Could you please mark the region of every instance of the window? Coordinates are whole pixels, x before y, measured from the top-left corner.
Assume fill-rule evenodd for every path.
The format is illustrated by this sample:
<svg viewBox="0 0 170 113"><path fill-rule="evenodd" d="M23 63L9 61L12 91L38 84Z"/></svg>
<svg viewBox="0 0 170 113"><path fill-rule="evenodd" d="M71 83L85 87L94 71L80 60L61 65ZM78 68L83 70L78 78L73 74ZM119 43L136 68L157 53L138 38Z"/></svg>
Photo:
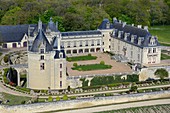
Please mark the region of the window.
<svg viewBox="0 0 170 113"><path fill-rule="evenodd" d="M104 46L104 41L103 44Z"/></svg>
<svg viewBox="0 0 170 113"><path fill-rule="evenodd" d="M60 64L60 68L62 68L62 64Z"/></svg>
<svg viewBox="0 0 170 113"><path fill-rule="evenodd" d="M70 41L67 42L67 46L69 49L70 45Z"/></svg>
<svg viewBox="0 0 170 113"><path fill-rule="evenodd" d="M74 47L76 47L76 41L74 41Z"/></svg>
<svg viewBox="0 0 170 113"><path fill-rule="evenodd" d="M60 87L62 87L62 81L60 81Z"/></svg>
<svg viewBox="0 0 170 113"><path fill-rule="evenodd" d="M151 48L149 48L148 51L148 53L151 53Z"/></svg>
<svg viewBox="0 0 170 113"><path fill-rule="evenodd" d="M131 59L133 56L133 51L131 51Z"/></svg>
<svg viewBox="0 0 170 113"><path fill-rule="evenodd" d="M88 46L88 40L86 40L86 46Z"/></svg>
<svg viewBox="0 0 170 113"><path fill-rule="evenodd" d="M80 47L82 47L82 41L80 41Z"/></svg>
<svg viewBox="0 0 170 113"><path fill-rule="evenodd" d="M62 71L60 71L60 78L62 78Z"/></svg>
<svg viewBox="0 0 170 113"><path fill-rule="evenodd" d="M108 40L111 41L111 39Z"/></svg>
<svg viewBox="0 0 170 113"><path fill-rule="evenodd" d="M103 36L104 38L104 33Z"/></svg>
<svg viewBox="0 0 170 113"><path fill-rule="evenodd" d="M40 53L43 54L44 52L45 54L44 49L40 49Z"/></svg>
<svg viewBox="0 0 170 113"><path fill-rule="evenodd" d="M153 53L156 53L156 48L153 48Z"/></svg>
<svg viewBox="0 0 170 113"><path fill-rule="evenodd" d="M109 46L109 50L111 48L110 44Z"/></svg>
<svg viewBox="0 0 170 113"><path fill-rule="evenodd" d="M40 58L40 60L44 60L44 55L41 55Z"/></svg>
<svg viewBox="0 0 170 113"><path fill-rule="evenodd" d="M100 40L98 38L97 43L97 45L100 45Z"/></svg>
<svg viewBox="0 0 170 113"><path fill-rule="evenodd" d="M40 70L44 70L45 68L44 63L41 63L40 66Z"/></svg>
<svg viewBox="0 0 170 113"><path fill-rule="evenodd" d="M92 42L91 45L92 46L94 46L94 40L90 41Z"/></svg>
<svg viewBox="0 0 170 113"><path fill-rule="evenodd" d="M138 61L140 61L140 54L138 54Z"/></svg>

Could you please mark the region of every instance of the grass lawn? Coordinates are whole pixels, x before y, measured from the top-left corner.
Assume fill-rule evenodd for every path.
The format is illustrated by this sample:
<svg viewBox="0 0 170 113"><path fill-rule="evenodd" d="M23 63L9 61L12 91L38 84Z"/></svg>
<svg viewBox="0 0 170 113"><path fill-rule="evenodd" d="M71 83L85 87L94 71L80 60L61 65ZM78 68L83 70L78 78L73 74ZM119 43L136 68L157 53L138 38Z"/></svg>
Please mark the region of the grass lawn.
<svg viewBox="0 0 170 113"><path fill-rule="evenodd" d="M169 56L165 54L161 53L161 60L165 60L170 59L170 56Z"/></svg>
<svg viewBox="0 0 170 113"><path fill-rule="evenodd" d="M96 70L109 69L113 66L109 65L101 64L90 64L88 65L79 65L75 67L72 68L73 70L84 71Z"/></svg>
<svg viewBox="0 0 170 113"><path fill-rule="evenodd" d="M67 57L67 61L71 62L72 61L81 61L90 60L94 60L98 58L95 56L87 55L85 56L81 56L71 57Z"/></svg>
<svg viewBox="0 0 170 113"><path fill-rule="evenodd" d="M152 35L154 35L158 36L158 40L161 42L163 42L170 43L170 25L166 26L152 26L149 30Z"/></svg>
<svg viewBox="0 0 170 113"><path fill-rule="evenodd" d="M8 105L17 105L22 103L22 102L30 100L32 98L29 97L17 96L5 93L1 93L3 97L2 101L3 100L9 100L9 102L5 104Z"/></svg>

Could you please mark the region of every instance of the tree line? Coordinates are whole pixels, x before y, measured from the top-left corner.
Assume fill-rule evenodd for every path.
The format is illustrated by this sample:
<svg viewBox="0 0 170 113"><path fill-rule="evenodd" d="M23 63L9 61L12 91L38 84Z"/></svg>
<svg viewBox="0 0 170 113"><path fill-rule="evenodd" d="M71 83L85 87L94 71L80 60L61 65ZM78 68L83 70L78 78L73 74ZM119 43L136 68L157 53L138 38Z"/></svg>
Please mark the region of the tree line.
<svg viewBox="0 0 170 113"><path fill-rule="evenodd" d="M133 24L148 25L148 26L170 24L170 0L0 0L0 25L6 25L29 24L33 24L38 22L39 18L45 23L49 22L50 17L53 17L53 21L58 21L59 25L59 31L66 31L87 30L91 30L96 29L104 18L108 18L111 22L113 17L116 17L121 20L125 21L129 24Z"/></svg>

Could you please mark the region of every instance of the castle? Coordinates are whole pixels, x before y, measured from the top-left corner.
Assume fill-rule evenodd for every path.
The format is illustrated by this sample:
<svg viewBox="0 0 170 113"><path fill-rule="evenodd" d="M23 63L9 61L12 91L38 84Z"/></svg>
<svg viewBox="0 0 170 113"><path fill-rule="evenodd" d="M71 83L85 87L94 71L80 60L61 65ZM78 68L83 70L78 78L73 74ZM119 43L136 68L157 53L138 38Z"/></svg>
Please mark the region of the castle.
<svg viewBox="0 0 170 113"><path fill-rule="evenodd" d="M157 37L151 35L148 30L148 27L145 26L143 29L141 25L136 26L132 25L128 25L124 22L118 21L115 17L111 24L108 19L104 19L100 25L97 30L85 31L61 32L58 29L58 23L54 23L51 18L49 23L47 25L43 24L39 19L38 26L34 25L28 25L28 32L25 34L28 35L28 69L27 84L28 88L35 89L66 89L68 86L67 82L66 69L66 56L75 55L85 53L105 52L107 51L116 54L115 59L121 60L125 59L129 62L132 62L136 64L143 64L141 65L150 64L155 64L160 63L161 48L158 42Z"/></svg>

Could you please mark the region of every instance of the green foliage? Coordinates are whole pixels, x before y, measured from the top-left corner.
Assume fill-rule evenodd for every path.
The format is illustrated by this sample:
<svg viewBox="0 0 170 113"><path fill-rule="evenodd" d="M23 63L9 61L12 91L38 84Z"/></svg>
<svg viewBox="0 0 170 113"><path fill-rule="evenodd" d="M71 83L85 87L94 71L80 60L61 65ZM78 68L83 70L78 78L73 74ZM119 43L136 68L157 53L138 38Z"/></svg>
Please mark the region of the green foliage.
<svg viewBox="0 0 170 113"><path fill-rule="evenodd" d="M105 62L103 61L100 62L101 65L105 65Z"/></svg>
<svg viewBox="0 0 170 113"><path fill-rule="evenodd" d="M136 85L132 85L130 89L130 91L134 92L135 90L136 92L138 87Z"/></svg>
<svg viewBox="0 0 170 113"><path fill-rule="evenodd" d="M64 100L68 100L68 96L65 94L62 99Z"/></svg>
<svg viewBox="0 0 170 113"><path fill-rule="evenodd" d="M94 60L98 58L95 56L87 55L85 56L81 56L71 57L67 57L67 61L71 62L72 61L81 61L90 60Z"/></svg>
<svg viewBox="0 0 170 113"><path fill-rule="evenodd" d="M113 67L110 65L96 64L89 64L87 65L79 65L76 67L71 68L74 70L80 70L80 67L82 71L85 71L96 70L109 69Z"/></svg>
<svg viewBox="0 0 170 113"><path fill-rule="evenodd" d="M162 69L157 69L154 74L162 80L166 77L170 76L169 75L168 71L166 69L160 68Z"/></svg>
<svg viewBox="0 0 170 113"><path fill-rule="evenodd" d="M76 98L76 96L70 96L70 98L69 96L70 100L75 100Z"/></svg>
<svg viewBox="0 0 170 113"><path fill-rule="evenodd" d="M82 87L84 87L88 86L89 80L85 80L85 78L81 78L80 81L82 81Z"/></svg>
<svg viewBox="0 0 170 113"><path fill-rule="evenodd" d="M60 97L58 95L56 98L56 101L60 101Z"/></svg>
<svg viewBox="0 0 170 113"><path fill-rule="evenodd" d="M53 99L50 95L48 98L48 102L52 102L53 100Z"/></svg>
<svg viewBox="0 0 170 113"><path fill-rule="evenodd" d="M88 54L88 56L93 56L90 54Z"/></svg>
<svg viewBox="0 0 170 113"><path fill-rule="evenodd" d="M16 86L16 90L17 89L28 92L29 94L30 90L29 88L19 87L21 86Z"/></svg>
<svg viewBox="0 0 170 113"><path fill-rule="evenodd" d="M146 25L165 24L170 24L170 4L169 0L113 0L106 0L102 2L98 0L62 0L58 1L50 0L41 0L41 2L37 0L31 0L27 1L21 0L1 0L0 3L1 10L0 11L0 23L3 24L10 24L14 25L19 24L37 23L37 22L40 16L41 20L46 23L48 22L50 17L53 17L54 22L58 21L59 25L59 30L62 31L88 30L92 30L97 28L101 22L103 18L109 18L111 21L111 18L116 17L131 24L132 22L136 24Z"/></svg>
<svg viewBox="0 0 170 113"><path fill-rule="evenodd" d="M133 74L131 75L127 75L127 80L125 81L130 82L138 82L139 80L139 75Z"/></svg>
<svg viewBox="0 0 170 113"><path fill-rule="evenodd" d="M79 65L77 63L73 63L73 66L76 67Z"/></svg>
<svg viewBox="0 0 170 113"><path fill-rule="evenodd" d="M0 57L3 53L0 52Z"/></svg>
<svg viewBox="0 0 170 113"><path fill-rule="evenodd" d="M9 56L7 55L5 55L3 59L5 63L8 63L9 59Z"/></svg>

